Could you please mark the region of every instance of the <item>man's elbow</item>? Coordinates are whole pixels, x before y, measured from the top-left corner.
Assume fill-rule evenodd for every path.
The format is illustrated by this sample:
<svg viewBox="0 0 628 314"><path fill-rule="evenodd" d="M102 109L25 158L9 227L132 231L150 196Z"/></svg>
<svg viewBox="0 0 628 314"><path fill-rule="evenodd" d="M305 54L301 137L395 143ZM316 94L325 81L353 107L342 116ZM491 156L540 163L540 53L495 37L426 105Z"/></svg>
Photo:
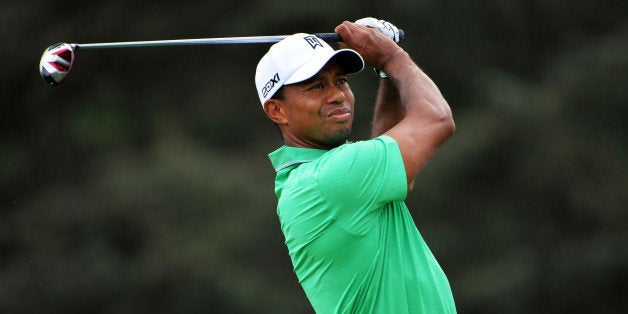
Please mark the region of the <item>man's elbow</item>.
<svg viewBox="0 0 628 314"><path fill-rule="evenodd" d="M456 130L456 127L455 122L452 115L449 115L449 117L445 123L445 125L444 127L449 138L451 136L455 133Z"/></svg>
<svg viewBox="0 0 628 314"><path fill-rule="evenodd" d="M450 137L455 133L456 127L455 122L453 118L453 115L449 107L445 107L447 108L442 112L438 118L438 122L439 128L445 140L446 139Z"/></svg>

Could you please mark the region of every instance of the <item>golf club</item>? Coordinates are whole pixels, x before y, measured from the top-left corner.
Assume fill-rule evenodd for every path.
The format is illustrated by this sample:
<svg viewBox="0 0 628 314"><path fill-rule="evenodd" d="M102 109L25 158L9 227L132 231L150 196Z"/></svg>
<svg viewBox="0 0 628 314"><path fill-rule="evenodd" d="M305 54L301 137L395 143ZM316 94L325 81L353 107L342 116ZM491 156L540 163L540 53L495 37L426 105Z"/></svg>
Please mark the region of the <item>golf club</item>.
<svg viewBox="0 0 628 314"><path fill-rule="evenodd" d="M113 48L146 47L197 45L239 44L252 44L277 43L290 35L276 35L274 36L227 37L217 38L183 39L173 40L136 41L124 42L94 43L81 44L77 43L59 43L49 46L44 52L41 58L39 66L40 75L48 85L55 86L61 84L67 77L74 64L75 58L75 52L79 50ZM342 40L338 34L334 33L318 33L314 35L322 39L327 42L341 42ZM399 29L399 41L404 40L404 32Z"/></svg>

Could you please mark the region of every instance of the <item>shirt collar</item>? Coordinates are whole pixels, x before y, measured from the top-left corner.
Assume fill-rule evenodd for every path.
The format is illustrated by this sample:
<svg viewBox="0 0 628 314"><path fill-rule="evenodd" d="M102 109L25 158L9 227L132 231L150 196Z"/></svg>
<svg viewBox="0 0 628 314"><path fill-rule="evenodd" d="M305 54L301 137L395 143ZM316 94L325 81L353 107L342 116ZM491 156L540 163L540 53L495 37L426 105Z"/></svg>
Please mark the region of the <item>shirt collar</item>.
<svg viewBox="0 0 628 314"><path fill-rule="evenodd" d="M268 155L274 168L276 172L278 172L286 168L297 164L309 162L318 158L325 154L328 150L315 149L309 148L304 148L288 146L282 146Z"/></svg>

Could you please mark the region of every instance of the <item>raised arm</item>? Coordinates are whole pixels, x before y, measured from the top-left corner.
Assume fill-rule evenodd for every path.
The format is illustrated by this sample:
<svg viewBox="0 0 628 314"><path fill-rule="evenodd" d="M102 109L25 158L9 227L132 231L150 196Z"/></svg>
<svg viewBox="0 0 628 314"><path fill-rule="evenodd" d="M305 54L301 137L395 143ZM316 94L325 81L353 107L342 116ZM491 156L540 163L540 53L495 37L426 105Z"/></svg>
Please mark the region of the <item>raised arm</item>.
<svg viewBox="0 0 628 314"><path fill-rule="evenodd" d="M343 46L353 49L360 53L368 64L384 71L388 76L392 84L396 87L401 107L405 109L405 116L384 133L395 139L399 146L404 163L408 184L410 184L443 144L455 131L455 125L450 108L437 87L431 79L416 65L408 54L392 40L376 29L359 26L350 22L344 22L334 30L342 37L344 42Z"/></svg>
<svg viewBox="0 0 628 314"><path fill-rule="evenodd" d="M388 78L382 78L380 81L373 117L371 135L374 138L385 133L401 121L405 116L405 110L402 106L398 91L392 80Z"/></svg>

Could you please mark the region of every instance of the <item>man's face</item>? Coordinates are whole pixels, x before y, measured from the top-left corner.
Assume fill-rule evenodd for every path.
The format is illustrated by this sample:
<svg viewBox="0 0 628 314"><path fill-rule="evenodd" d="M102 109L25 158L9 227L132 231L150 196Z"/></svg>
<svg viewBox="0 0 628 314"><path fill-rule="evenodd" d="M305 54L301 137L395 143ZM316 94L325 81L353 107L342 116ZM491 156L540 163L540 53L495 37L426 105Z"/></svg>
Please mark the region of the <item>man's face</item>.
<svg viewBox="0 0 628 314"><path fill-rule="evenodd" d="M347 77L339 66L333 63L328 63L322 70L309 80L296 84L284 86L284 101L287 123L283 129L284 137L288 143L297 146L328 149L344 144L351 132L355 99L347 81Z"/></svg>

